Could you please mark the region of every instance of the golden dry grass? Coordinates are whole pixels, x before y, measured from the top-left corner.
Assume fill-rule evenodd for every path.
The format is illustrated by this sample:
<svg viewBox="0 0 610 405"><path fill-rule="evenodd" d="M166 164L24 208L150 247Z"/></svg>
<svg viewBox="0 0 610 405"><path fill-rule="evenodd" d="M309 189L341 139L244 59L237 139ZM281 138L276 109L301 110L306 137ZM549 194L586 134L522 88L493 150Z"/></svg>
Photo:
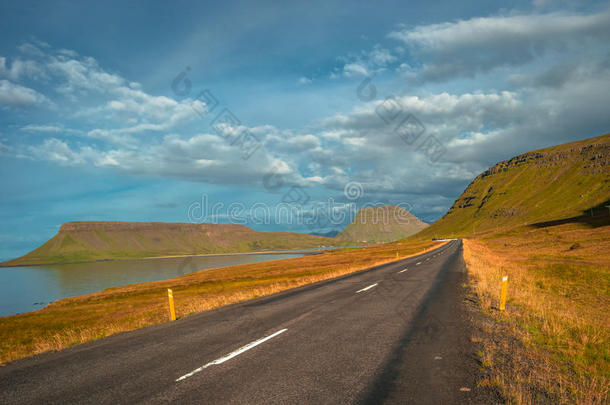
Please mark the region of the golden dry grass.
<svg viewBox="0 0 610 405"><path fill-rule="evenodd" d="M8 317L0 318L0 364L20 358L50 350L57 350L117 333L167 321L168 317L167 288L173 288L178 317L316 282L363 270L367 268L396 260L396 254L404 258L441 244L428 241L403 241L373 247L358 249L348 249L305 257L206 270L164 281L138 284L105 290L98 293L58 301L39 311Z"/></svg>
<svg viewBox="0 0 610 405"><path fill-rule="evenodd" d="M483 311L491 317L482 322L484 351L481 355L483 364L491 370L491 379L482 383L498 385L511 403L563 403L600 404L607 403L610 384L610 256L610 225L593 227L585 224L568 223L544 228L524 227L507 232L464 241L464 255L474 291L480 300ZM498 311L501 278L505 275L509 277L508 302L506 312Z"/></svg>

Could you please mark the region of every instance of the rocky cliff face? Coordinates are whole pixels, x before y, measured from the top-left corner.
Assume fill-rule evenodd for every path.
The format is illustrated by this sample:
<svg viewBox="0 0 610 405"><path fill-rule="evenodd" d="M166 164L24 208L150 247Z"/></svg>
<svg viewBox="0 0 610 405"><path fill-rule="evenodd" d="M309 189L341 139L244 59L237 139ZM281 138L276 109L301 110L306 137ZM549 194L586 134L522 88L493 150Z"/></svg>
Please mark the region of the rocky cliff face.
<svg viewBox="0 0 610 405"><path fill-rule="evenodd" d="M527 164L538 168L570 165L574 162L583 162L582 166L583 172L591 174L601 173L610 169L609 165L610 145L602 140L591 144L560 149L556 149L552 148L546 151L537 151L525 153L514 157L508 160L500 162L481 174L476 178L483 178L495 174L508 171L512 168Z"/></svg>

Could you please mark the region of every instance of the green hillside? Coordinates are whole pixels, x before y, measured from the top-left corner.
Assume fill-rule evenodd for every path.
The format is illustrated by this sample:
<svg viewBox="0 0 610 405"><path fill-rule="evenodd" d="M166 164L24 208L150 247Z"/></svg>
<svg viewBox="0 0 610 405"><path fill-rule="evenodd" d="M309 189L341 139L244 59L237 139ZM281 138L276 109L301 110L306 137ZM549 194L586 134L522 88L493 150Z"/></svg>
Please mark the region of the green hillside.
<svg viewBox="0 0 610 405"><path fill-rule="evenodd" d="M416 237L446 237L465 236L554 220L571 218L575 221L582 219L591 214L592 208L594 216L608 211L606 205L610 204L610 133L602 136L529 152L498 163L475 178L460 197L456 200L445 216L428 228L416 235Z"/></svg>
<svg viewBox="0 0 610 405"><path fill-rule="evenodd" d="M400 207L394 206L384 206L360 209L355 218L341 233L337 235L337 238L364 243L377 242L388 242L407 237L414 234L428 226L428 225L406 210Z"/></svg>
<svg viewBox="0 0 610 405"><path fill-rule="evenodd" d="M178 223L94 222L72 222L63 224L57 234L43 245L22 257L2 263L3 266L26 265L73 262L112 259L164 256L245 252L332 246L345 243L334 239L298 233L278 232L257 232L246 226L235 225Z"/></svg>

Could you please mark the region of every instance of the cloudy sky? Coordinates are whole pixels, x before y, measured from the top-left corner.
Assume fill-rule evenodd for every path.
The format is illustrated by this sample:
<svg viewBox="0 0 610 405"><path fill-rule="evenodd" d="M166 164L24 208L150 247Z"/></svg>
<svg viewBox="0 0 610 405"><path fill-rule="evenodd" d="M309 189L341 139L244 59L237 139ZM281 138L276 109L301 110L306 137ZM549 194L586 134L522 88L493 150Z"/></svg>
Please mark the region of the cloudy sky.
<svg viewBox="0 0 610 405"><path fill-rule="evenodd" d="M21 255L48 239L63 222L81 220L232 222L231 204L247 208L290 204L305 212L321 202L362 206L368 204L402 204L428 223L439 218L476 174L499 161L535 148L601 135L610 130L610 6L608 2L538 0L523 2L410 2L398 1L356 2L313 1L276 4L269 2L98 2L80 1L32 2L20 0L0 3L0 185L0 260ZM258 230L312 230L298 221L255 221L246 214L237 216ZM202 212L201 208L223 205L212 216Z"/></svg>

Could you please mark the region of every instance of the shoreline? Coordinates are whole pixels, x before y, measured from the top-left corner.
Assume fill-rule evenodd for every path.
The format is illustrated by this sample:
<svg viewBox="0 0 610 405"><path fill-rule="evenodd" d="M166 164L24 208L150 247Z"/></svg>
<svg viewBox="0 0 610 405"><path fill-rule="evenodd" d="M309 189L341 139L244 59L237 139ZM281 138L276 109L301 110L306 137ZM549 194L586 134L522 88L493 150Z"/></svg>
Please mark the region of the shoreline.
<svg viewBox="0 0 610 405"><path fill-rule="evenodd" d="M138 260L143 260L168 259L187 257L206 257L244 255L276 254L283 255L300 254L297 258L322 254L324 252L317 249L313 251L286 252L286 251L269 253L249 252L234 254L206 254L198 255L176 256L153 257L132 259L121 259L103 260L83 262L66 263L56 264L56 265L116 262ZM77 298L100 293L108 289L115 288L123 288L131 285L135 285L143 283L147 283L164 282L173 279L174 277L151 281L138 281L116 286L103 288L99 290L77 295L64 297L47 302L41 302L41 307L29 311L16 313L8 315L0 315L0 319L7 317L30 314L44 309L53 303L63 300ZM177 277L181 277L190 274L202 271L216 270L225 268L252 264L258 262L251 262L253 263L231 264L223 266L200 269L178 276ZM293 259L284 257L267 260L261 262L271 262L275 261ZM13 267L35 267L37 266L23 265Z"/></svg>
<svg viewBox="0 0 610 405"><path fill-rule="evenodd" d="M32 264L10 264L0 263L0 268L21 267L35 267L53 265L59 265L78 264L123 261L148 260L177 258L200 257L229 256L240 255L252 255L275 254L302 254L304 255L319 254L318 252L330 251L330 250L354 247L366 247L367 245L361 246L336 246L324 248L299 249L295 250L251 251L253 252L218 253L210 253L189 255L189 254L154 256L148 256L128 258L106 259L87 260L83 261L59 262L51 262Z"/></svg>

